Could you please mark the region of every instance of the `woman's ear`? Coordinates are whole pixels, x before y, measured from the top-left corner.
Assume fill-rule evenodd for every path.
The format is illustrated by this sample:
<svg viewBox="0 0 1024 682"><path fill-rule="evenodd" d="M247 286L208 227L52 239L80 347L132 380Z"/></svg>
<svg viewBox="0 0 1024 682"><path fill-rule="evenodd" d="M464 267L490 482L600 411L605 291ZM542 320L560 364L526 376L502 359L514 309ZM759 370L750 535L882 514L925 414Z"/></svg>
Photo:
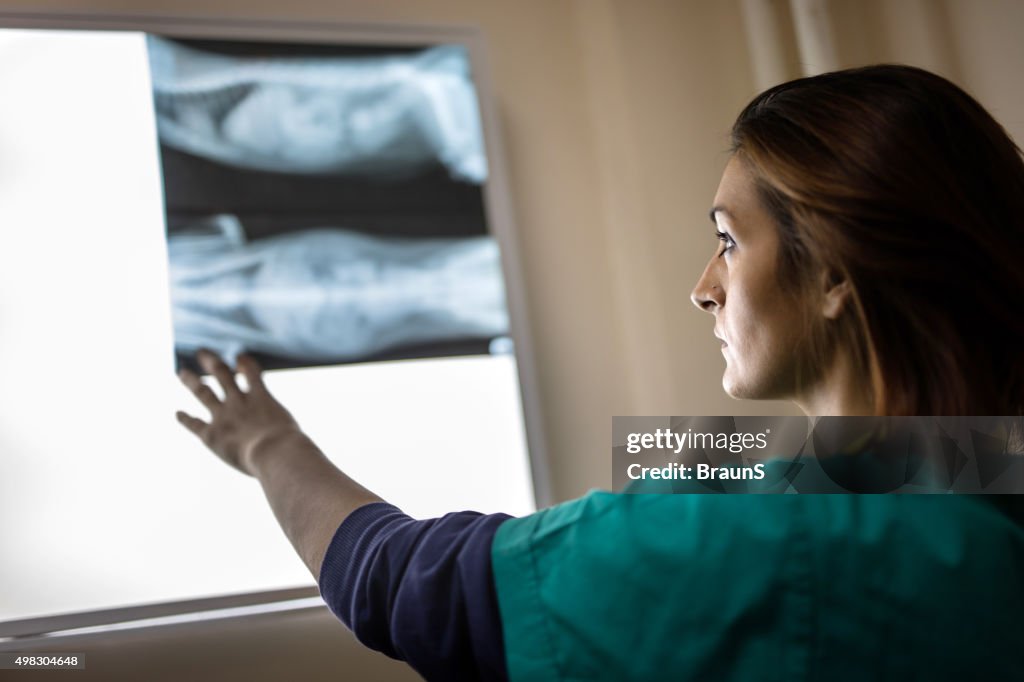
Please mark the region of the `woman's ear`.
<svg viewBox="0 0 1024 682"><path fill-rule="evenodd" d="M822 273L823 296L822 301L822 313L826 319L836 320L842 313L851 294L851 286L849 280L840 273L831 270Z"/></svg>

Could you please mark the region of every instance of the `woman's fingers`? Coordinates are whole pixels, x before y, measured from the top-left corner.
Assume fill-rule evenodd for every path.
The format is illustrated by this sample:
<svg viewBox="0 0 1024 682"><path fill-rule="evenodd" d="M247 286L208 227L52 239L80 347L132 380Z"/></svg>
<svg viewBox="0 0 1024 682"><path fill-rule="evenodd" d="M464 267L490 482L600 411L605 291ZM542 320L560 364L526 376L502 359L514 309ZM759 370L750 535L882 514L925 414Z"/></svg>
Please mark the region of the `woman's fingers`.
<svg viewBox="0 0 1024 682"><path fill-rule="evenodd" d="M191 391L202 404L209 409L212 413L221 407L221 402L211 388L202 382L199 376L187 369L182 369L179 373L179 378Z"/></svg>
<svg viewBox="0 0 1024 682"><path fill-rule="evenodd" d="M267 391L262 379L262 368L256 360L251 356L244 354L237 359L237 369L244 375L250 391L260 392Z"/></svg>
<svg viewBox="0 0 1024 682"><path fill-rule="evenodd" d="M241 391L235 380L234 374L228 366L215 354L206 350L201 350L197 353L197 357L203 369L215 377L224 391L226 397L237 397L241 395Z"/></svg>
<svg viewBox="0 0 1024 682"><path fill-rule="evenodd" d="M198 437L202 437L204 429L209 425L202 420L191 416L182 411L176 412L176 417L183 426Z"/></svg>
<svg viewBox="0 0 1024 682"><path fill-rule="evenodd" d="M205 350L197 353L197 358L204 371L216 377L224 390L223 399L218 398L210 386L205 384L195 372L183 369L179 375L192 392L211 411L211 419L204 421L181 411L176 411L176 418L183 426L195 435L213 452L228 464L247 474L253 475L252 453L254 446L274 434L289 432L301 432L293 417L270 393L264 385L259 364L249 355L239 357L236 369L231 369L215 354ZM238 373L244 376L248 391L244 393L235 380Z"/></svg>

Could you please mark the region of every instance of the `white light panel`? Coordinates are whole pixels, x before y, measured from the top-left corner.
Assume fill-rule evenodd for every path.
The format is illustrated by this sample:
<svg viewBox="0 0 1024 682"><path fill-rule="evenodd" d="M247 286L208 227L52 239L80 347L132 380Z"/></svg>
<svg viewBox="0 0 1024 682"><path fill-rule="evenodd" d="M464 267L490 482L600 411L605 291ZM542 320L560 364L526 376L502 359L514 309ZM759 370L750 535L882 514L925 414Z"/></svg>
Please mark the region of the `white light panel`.
<svg viewBox="0 0 1024 682"><path fill-rule="evenodd" d="M175 409L205 413L175 378L157 142L142 33L1 30L0 35L0 353L0 620L308 585L314 582L278 527L257 482L227 467L174 421ZM421 519L461 509L522 515L533 511L534 504L514 357L509 355L391 362L268 373L267 383L338 466L375 492Z"/></svg>

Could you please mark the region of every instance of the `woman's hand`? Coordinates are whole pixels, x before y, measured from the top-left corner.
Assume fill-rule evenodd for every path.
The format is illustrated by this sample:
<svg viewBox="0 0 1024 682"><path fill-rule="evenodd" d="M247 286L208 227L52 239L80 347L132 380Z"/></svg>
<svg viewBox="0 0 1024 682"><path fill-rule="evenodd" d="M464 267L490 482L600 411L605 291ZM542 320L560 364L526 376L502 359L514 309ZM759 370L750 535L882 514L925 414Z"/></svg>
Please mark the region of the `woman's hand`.
<svg viewBox="0 0 1024 682"><path fill-rule="evenodd" d="M200 350L197 355L200 365L217 380L224 392L223 400L193 372L186 369L181 370L179 378L212 414L209 423L180 411L175 414L179 422L202 440L205 445L229 465L249 475L255 476L255 456L261 445L292 435L301 435L301 430L292 416L266 389L261 376L262 369L254 359L245 355L239 357L237 367L233 372L215 353ZM249 388L248 392L243 392L234 379L236 373L244 374Z"/></svg>

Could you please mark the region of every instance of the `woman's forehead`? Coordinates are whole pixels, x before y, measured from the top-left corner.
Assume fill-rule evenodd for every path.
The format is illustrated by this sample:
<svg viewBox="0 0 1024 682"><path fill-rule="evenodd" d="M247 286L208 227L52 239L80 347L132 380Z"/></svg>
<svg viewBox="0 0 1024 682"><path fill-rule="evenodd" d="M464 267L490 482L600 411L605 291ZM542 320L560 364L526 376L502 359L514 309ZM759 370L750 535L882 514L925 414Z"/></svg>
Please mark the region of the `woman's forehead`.
<svg viewBox="0 0 1024 682"><path fill-rule="evenodd" d="M757 210L759 206L754 182L746 165L734 155L728 163L723 173L711 210L711 218L717 225L724 221L734 225Z"/></svg>

